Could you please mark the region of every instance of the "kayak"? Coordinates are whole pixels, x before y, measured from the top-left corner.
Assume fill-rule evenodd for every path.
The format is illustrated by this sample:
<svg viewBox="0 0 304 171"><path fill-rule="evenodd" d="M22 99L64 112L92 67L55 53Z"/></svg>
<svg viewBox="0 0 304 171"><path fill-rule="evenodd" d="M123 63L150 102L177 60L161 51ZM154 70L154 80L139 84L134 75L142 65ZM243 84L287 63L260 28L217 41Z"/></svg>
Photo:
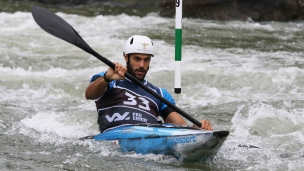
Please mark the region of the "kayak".
<svg viewBox="0 0 304 171"><path fill-rule="evenodd" d="M170 155L186 161L191 161L200 159L212 156L217 153L229 134L229 131L212 131L204 130L197 128L174 124L138 124L136 125L125 125L111 129L102 133L101 133L89 138L91 138L97 141L110 141L114 144L118 145L120 150L124 152L134 152L140 154L159 154Z"/></svg>

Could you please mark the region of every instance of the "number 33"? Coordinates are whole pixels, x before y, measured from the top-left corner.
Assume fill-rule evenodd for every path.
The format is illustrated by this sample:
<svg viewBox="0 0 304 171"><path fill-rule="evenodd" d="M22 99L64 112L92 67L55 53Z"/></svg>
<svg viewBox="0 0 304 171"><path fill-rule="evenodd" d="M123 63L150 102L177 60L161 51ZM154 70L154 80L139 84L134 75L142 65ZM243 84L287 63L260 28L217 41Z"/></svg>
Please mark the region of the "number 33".
<svg viewBox="0 0 304 171"><path fill-rule="evenodd" d="M124 94L129 97L128 100L129 101L124 101L125 106L126 105L129 105L134 106L138 104L136 103L141 103L137 106L140 108L143 109L150 111L149 102L149 101L142 97L137 97L127 92ZM140 102L137 102L136 98L140 100Z"/></svg>

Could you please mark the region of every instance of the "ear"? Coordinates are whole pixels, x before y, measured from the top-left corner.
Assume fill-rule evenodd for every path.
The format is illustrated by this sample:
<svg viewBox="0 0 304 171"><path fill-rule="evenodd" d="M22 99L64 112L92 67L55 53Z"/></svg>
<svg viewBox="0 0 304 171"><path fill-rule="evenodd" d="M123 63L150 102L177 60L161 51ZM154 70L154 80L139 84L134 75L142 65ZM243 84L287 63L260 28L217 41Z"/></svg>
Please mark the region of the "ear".
<svg viewBox="0 0 304 171"><path fill-rule="evenodd" d="M123 55L124 57L126 62L130 62L128 60L128 55L124 54Z"/></svg>

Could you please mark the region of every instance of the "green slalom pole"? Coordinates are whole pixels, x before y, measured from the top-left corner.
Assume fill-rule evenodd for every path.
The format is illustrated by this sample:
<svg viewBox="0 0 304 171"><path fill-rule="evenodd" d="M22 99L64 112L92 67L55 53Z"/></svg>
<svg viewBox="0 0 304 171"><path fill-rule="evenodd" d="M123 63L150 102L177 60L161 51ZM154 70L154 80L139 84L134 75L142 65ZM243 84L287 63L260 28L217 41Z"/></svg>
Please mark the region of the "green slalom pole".
<svg viewBox="0 0 304 171"><path fill-rule="evenodd" d="M182 50L182 0L176 0L176 7L175 26L175 86L174 91L176 94L180 94L181 92L181 68Z"/></svg>

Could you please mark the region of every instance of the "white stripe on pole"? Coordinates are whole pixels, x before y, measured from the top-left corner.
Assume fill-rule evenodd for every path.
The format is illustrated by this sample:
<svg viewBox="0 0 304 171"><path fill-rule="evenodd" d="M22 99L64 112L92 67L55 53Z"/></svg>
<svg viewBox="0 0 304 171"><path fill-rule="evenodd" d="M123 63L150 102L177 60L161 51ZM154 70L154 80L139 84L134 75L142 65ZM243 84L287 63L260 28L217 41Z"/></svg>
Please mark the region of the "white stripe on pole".
<svg viewBox="0 0 304 171"><path fill-rule="evenodd" d="M176 7L175 26L175 87L174 92L177 94L181 93L181 68L182 50L182 0L176 0Z"/></svg>

